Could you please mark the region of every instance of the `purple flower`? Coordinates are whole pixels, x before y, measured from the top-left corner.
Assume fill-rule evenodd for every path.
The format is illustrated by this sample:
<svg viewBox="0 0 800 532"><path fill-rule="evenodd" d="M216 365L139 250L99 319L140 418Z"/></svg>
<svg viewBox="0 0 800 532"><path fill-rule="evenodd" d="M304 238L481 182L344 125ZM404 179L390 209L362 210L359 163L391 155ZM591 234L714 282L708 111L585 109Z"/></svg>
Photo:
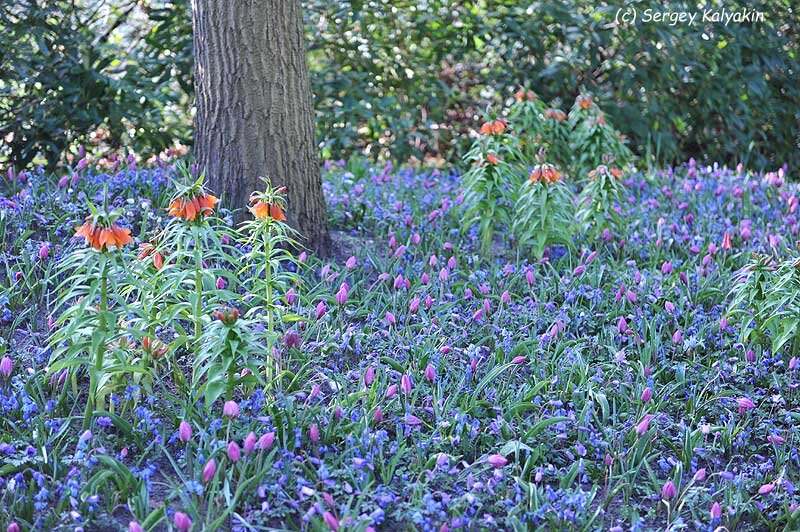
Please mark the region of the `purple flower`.
<svg viewBox="0 0 800 532"><path fill-rule="evenodd" d="M363 378L364 383L367 387L371 386L375 379L375 371L374 366L369 366L365 371Z"/></svg>
<svg viewBox="0 0 800 532"><path fill-rule="evenodd" d="M318 320L322 318L327 312L327 306L326 306L324 301L319 301L319 302L316 308L316 319Z"/></svg>
<svg viewBox="0 0 800 532"><path fill-rule="evenodd" d="M661 492L662 498L667 501L668 501L674 498L676 494L676 487L672 480L668 480L663 486Z"/></svg>
<svg viewBox="0 0 800 532"><path fill-rule="evenodd" d="M433 365L429 364L428 364L425 369L424 371L424 375L427 381L433 383L436 377L436 371Z"/></svg>
<svg viewBox="0 0 800 532"><path fill-rule="evenodd" d="M718 502L714 502L710 510L710 515L712 519L713 520L717 520L721 518L722 513L722 509L719 503Z"/></svg>
<svg viewBox="0 0 800 532"><path fill-rule="evenodd" d="M343 282L335 296L336 302L340 307L345 305L347 301L348 297L348 284Z"/></svg>
<svg viewBox="0 0 800 532"><path fill-rule="evenodd" d="M177 529L181 532L188 532L192 526L192 522L188 515L182 512L175 512L174 517L174 523Z"/></svg>
<svg viewBox="0 0 800 532"><path fill-rule="evenodd" d="M312 443L318 443L320 438L320 434L318 425L316 423L311 425L309 432L309 436Z"/></svg>
<svg viewBox="0 0 800 532"><path fill-rule="evenodd" d="M202 473L202 477L203 483L207 483L211 481L215 474L216 470L216 461L212 458L205 465Z"/></svg>
<svg viewBox="0 0 800 532"><path fill-rule="evenodd" d="M404 373L401 378L400 388L402 392L406 395L410 395L412 391L412 383L410 377Z"/></svg>
<svg viewBox="0 0 800 532"><path fill-rule="evenodd" d="M263 435L259 439L257 443L258 448L265 451L269 450L273 444L275 439L275 432L270 432Z"/></svg>
<svg viewBox="0 0 800 532"><path fill-rule="evenodd" d="M14 365L12 359L8 356L4 356L0 361L0 374L4 379L8 379L12 373Z"/></svg>
<svg viewBox="0 0 800 532"><path fill-rule="evenodd" d="M223 410L223 416L230 418L234 418L238 417L240 412L238 404L234 401L231 400L224 403Z"/></svg>
<svg viewBox="0 0 800 532"><path fill-rule="evenodd" d="M185 421L181 421L178 431L180 440L185 443L189 442L191 440L193 431L190 425Z"/></svg>
<svg viewBox="0 0 800 532"><path fill-rule="evenodd" d="M330 530L335 531L339 531L339 521L331 512L327 511L323 515L323 519L328 526Z"/></svg>
<svg viewBox="0 0 800 532"><path fill-rule="evenodd" d="M752 400L746 397L741 397L737 399L738 411L739 415L744 415L748 410L756 408Z"/></svg>
<svg viewBox="0 0 800 532"><path fill-rule="evenodd" d="M230 460L235 463L241 458L241 451L239 445L234 441L230 441L227 447L227 455Z"/></svg>
<svg viewBox="0 0 800 532"><path fill-rule="evenodd" d="M493 454L488 456L487 461L493 468L502 468L508 463L508 459L501 455L497 454Z"/></svg>
<svg viewBox="0 0 800 532"><path fill-rule="evenodd" d="M248 455L254 450L256 443L256 438L255 434L251 430L246 437L243 443L243 448L246 455Z"/></svg>

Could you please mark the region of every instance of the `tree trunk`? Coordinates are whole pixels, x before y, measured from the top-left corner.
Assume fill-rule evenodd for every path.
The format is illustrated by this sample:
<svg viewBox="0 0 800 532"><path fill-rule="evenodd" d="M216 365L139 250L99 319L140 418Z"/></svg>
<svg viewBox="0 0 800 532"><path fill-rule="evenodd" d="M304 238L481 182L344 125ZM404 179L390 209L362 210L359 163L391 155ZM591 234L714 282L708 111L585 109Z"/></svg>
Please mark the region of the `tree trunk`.
<svg viewBox="0 0 800 532"><path fill-rule="evenodd" d="M219 194L223 203L231 209L237 209L237 222L250 215L246 208L250 192L264 188L260 177L269 177L275 186L287 186L287 215L289 223L303 235L302 243L318 253L325 254L329 246L311 99L305 55L301 0L192 0L193 14L196 95L195 154L200 167L207 173L209 189Z"/></svg>

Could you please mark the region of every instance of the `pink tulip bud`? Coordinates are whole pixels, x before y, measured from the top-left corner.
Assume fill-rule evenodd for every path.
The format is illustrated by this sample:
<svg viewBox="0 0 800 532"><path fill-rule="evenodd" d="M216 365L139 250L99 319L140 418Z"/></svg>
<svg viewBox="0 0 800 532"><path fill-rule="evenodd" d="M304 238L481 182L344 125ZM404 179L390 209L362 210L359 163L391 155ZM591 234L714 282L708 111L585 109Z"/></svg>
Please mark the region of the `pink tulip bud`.
<svg viewBox="0 0 800 532"><path fill-rule="evenodd" d="M385 315L385 317L386 321L389 326L395 325L396 321L396 319L393 313L387 311Z"/></svg>
<svg viewBox="0 0 800 532"><path fill-rule="evenodd" d="M318 443L320 438L320 434L318 425L315 423L316 424L312 424L309 430L309 436L312 443Z"/></svg>
<svg viewBox="0 0 800 532"><path fill-rule="evenodd" d="M181 421L178 432L179 434L179 438L183 443L187 443L191 440L193 431L189 423L185 421Z"/></svg>
<svg viewBox="0 0 800 532"><path fill-rule="evenodd" d="M702 482L706 477L706 468L702 468L697 471L693 477L693 481L696 482Z"/></svg>
<svg viewBox="0 0 800 532"><path fill-rule="evenodd" d="M251 431L246 437L243 443L243 447L245 455L249 455L254 449L256 444L256 438L255 433Z"/></svg>
<svg viewBox="0 0 800 532"><path fill-rule="evenodd" d="M510 300L510 294L506 289L501 295L501 302L504 304L509 304Z"/></svg>
<svg viewBox="0 0 800 532"><path fill-rule="evenodd" d="M683 340L683 338L682 334L680 330L676 330L672 336L672 340L674 344L681 344Z"/></svg>
<svg viewBox="0 0 800 532"><path fill-rule="evenodd" d="M617 327L620 334L625 334L625 333L628 329L628 325L624 317L620 317Z"/></svg>
<svg viewBox="0 0 800 532"><path fill-rule="evenodd" d="M650 387L646 387L644 391L642 392L641 397L641 401L643 402L649 402L652 396L652 392Z"/></svg>
<svg viewBox="0 0 800 532"><path fill-rule="evenodd" d="M494 468L501 468L505 466L509 461L503 456L498 454L494 454L487 457L487 462Z"/></svg>
<svg viewBox="0 0 800 532"><path fill-rule="evenodd" d="M448 280L449 274L447 269L446 268L442 268L439 274L439 278L441 282L445 282Z"/></svg>
<svg viewBox="0 0 800 532"><path fill-rule="evenodd" d="M223 290L227 285L227 283L224 278L220 277L219 276L216 280L216 288L219 290Z"/></svg>
<svg viewBox="0 0 800 532"><path fill-rule="evenodd" d="M391 399L396 395L397 391L397 385L393 384L388 387L386 392L385 395L386 399Z"/></svg>
<svg viewBox="0 0 800 532"><path fill-rule="evenodd" d="M19 525L15 522L11 522L7 527L7 532L21 532L21 529ZM11 172L10 168L8 172Z"/></svg>
<svg viewBox="0 0 800 532"><path fill-rule="evenodd" d="M759 495L765 495L769 494L774 490L775 486L774 484L770 483L762 485L759 489L758 492Z"/></svg>
<svg viewBox="0 0 800 532"><path fill-rule="evenodd" d="M274 442L275 438L275 432L270 432L263 435L259 439L257 443L258 448L264 451L268 451L272 446Z"/></svg>
<svg viewBox="0 0 800 532"><path fill-rule="evenodd" d="M534 282L534 275L533 270L529 269L526 273L526 281L529 286L532 286Z"/></svg>
<svg viewBox="0 0 800 532"><path fill-rule="evenodd" d="M285 297L288 304L292 305L296 302L297 298L293 288L290 288L286 293Z"/></svg>
<svg viewBox="0 0 800 532"><path fill-rule="evenodd" d="M144 532L142 527L139 523L135 521L130 521L129 524L128 531L131 532Z"/></svg>
<svg viewBox="0 0 800 532"><path fill-rule="evenodd" d="M426 297L424 303L426 309L430 309L432 307L433 301L432 297L429 295L427 296Z"/></svg>
<svg viewBox="0 0 800 532"><path fill-rule="evenodd" d="M656 416L652 414L648 414L644 416L642 421L638 424L636 428L636 432L637 436L642 436L646 433L649 428L649 424L651 420Z"/></svg>
<svg viewBox="0 0 800 532"><path fill-rule="evenodd" d="M374 418L375 422L377 423L381 423L383 419L383 414L382 410L379 406L375 411Z"/></svg>
<svg viewBox="0 0 800 532"><path fill-rule="evenodd" d="M455 269L457 265L456 260L454 256L451 256L448 261L447 265L450 270L454 270Z"/></svg>
<svg viewBox="0 0 800 532"><path fill-rule="evenodd" d="M604 462L606 466L607 467L611 467L612 463L613 465L613 460L612 456L608 453L605 455Z"/></svg>
<svg viewBox="0 0 800 532"><path fill-rule="evenodd" d="M348 288L347 283L343 283L340 287L338 292L336 293L335 298L337 303L340 307L346 304L348 296Z"/></svg>
<svg viewBox="0 0 800 532"><path fill-rule="evenodd" d="M512 361L513 364L523 364L527 361L527 357L523 355L520 355L513 358Z"/></svg>
<svg viewBox="0 0 800 532"><path fill-rule="evenodd" d="M404 373L401 378L401 383L400 387L402 392L406 395L410 395L412 391L412 385L410 377Z"/></svg>
<svg viewBox="0 0 800 532"><path fill-rule="evenodd" d="M430 280L428 274L425 272L423 272L421 276L421 281L423 285L425 285L429 284Z"/></svg>
<svg viewBox="0 0 800 532"><path fill-rule="evenodd" d="M324 302L325 301L319 301L319 302L316 308L316 319L318 320L322 318L327 312L327 307Z"/></svg>
<svg viewBox="0 0 800 532"><path fill-rule="evenodd" d="M192 522L188 515L182 512L175 512L174 517L174 523L177 529L181 532L188 532L192 526Z"/></svg>
<svg viewBox="0 0 800 532"><path fill-rule="evenodd" d="M739 415L744 415L747 410L754 409L755 405L752 400L746 397L742 397L737 399L737 403Z"/></svg>
<svg viewBox="0 0 800 532"><path fill-rule="evenodd" d="M355 268L357 264L357 259L353 256L352 256L347 259L345 266L348 270L351 270Z"/></svg>
<svg viewBox="0 0 800 532"><path fill-rule="evenodd" d="M216 461L212 458L205 465L202 473L202 477L203 483L207 483L211 481L215 474L216 470Z"/></svg>
<svg viewBox="0 0 800 532"><path fill-rule="evenodd" d="M12 375L14 365L12 359L8 356L4 356L0 361L0 374L4 379L8 379Z"/></svg>
<svg viewBox="0 0 800 532"><path fill-rule="evenodd" d="M66 188L70 182L70 176L64 176L60 178L58 182L58 186L61 188Z"/></svg>
<svg viewBox="0 0 800 532"><path fill-rule="evenodd" d="M712 520L717 520L721 518L722 514L722 509L719 503L718 502L714 502L711 508L710 513Z"/></svg>
<svg viewBox="0 0 800 532"><path fill-rule="evenodd" d="M45 260L49 257L50 249L50 245L49 243L45 243L40 246L40 247L38 251L38 255L40 260L44 261Z"/></svg>
<svg viewBox="0 0 800 532"><path fill-rule="evenodd" d="M371 386L374 381L375 377L375 370L373 366L369 366L365 371L363 379L364 383L367 387Z"/></svg>
<svg viewBox="0 0 800 532"><path fill-rule="evenodd" d="M420 300L417 298L415 298L411 300L409 307L409 311L411 314L415 314L418 312L420 305Z"/></svg>
<svg viewBox="0 0 800 532"><path fill-rule="evenodd" d="M231 400L224 403L223 410L223 416L230 418L234 418L238 417L240 412L238 404L234 401Z"/></svg>
<svg viewBox="0 0 800 532"><path fill-rule="evenodd" d="M323 515L323 519L328 526L330 530L335 532L339 530L339 521L331 512L327 511Z"/></svg>
<svg viewBox="0 0 800 532"><path fill-rule="evenodd" d="M429 364L428 364L425 369L424 371L424 375L427 381L433 383L436 377L436 371L433 365Z"/></svg>
<svg viewBox="0 0 800 532"><path fill-rule="evenodd" d="M241 458L241 451L239 445L234 441L230 441L227 447L227 455L230 460L235 463Z"/></svg>
<svg viewBox="0 0 800 532"><path fill-rule="evenodd" d="M667 501L668 501L674 498L676 494L676 487L672 480L668 480L662 488L662 498Z"/></svg>

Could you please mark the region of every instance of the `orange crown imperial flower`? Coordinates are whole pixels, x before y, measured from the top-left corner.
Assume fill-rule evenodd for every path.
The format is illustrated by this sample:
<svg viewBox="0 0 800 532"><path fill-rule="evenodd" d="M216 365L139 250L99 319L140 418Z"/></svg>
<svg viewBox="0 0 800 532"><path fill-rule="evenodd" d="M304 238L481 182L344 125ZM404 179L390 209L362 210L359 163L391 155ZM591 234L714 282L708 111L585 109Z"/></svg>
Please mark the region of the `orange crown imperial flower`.
<svg viewBox="0 0 800 532"><path fill-rule="evenodd" d="M532 183L541 182L548 183L548 184L557 182L561 178L561 174L557 171L553 165L547 164L540 164L535 166L530 175L530 182Z"/></svg>
<svg viewBox="0 0 800 532"><path fill-rule="evenodd" d="M286 217L280 205L278 204L269 204L262 200L258 200L256 197L252 200L257 202L249 209L257 219L265 220L271 218L277 221L285 221Z"/></svg>
<svg viewBox="0 0 800 532"><path fill-rule="evenodd" d="M164 256L157 249L152 243L141 243L140 246L140 251L138 257L141 261L152 255L153 263L156 269L160 269L164 263Z"/></svg>
<svg viewBox="0 0 800 532"><path fill-rule="evenodd" d="M91 245L95 250L107 250L111 248L119 248L132 242L130 235L130 229L125 229L121 228L112 222L103 223L95 217L90 215L86 217L86 222L82 225L75 228L75 237L83 237L87 244Z"/></svg>
<svg viewBox="0 0 800 532"><path fill-rule="evenodd" d="M211 194L203 193L198 195L187 197L181 197L174 199L168 208L168 213L172 216L182 218L187 221L194 221L200 216L206 216L212 214L216 205L220 200Z"/></svg>
<svg viewBox="0 0 800 532"><path fill-rule="evenodd" d="M498 120L487 122L482 125L479 132L483 135L498 135L503 133L507 125L507 121L503 119L498 119Z"/></svg>
<svg viewBox="0 0 800 532"><path fill-rule="evenodd" d="M501 160L495 155L490 153L486 155L486 160L489 164L494 166L498 164Z"/></svg>
<svg viewBox="0 0 800 532"><path fill-rule="evenodd" d="M592 101L591 97L585 96L579 96L577 100L577 102L580 108L584 110L589 109L592 105L593 101Z"/></svg>
<svg viewBox="0 0 800 532"><path fill-rule="evenodd" d="M548 118L557 120L562 121L566 119L566 115L563 111L556 109L547 109L545 112L545 116Z"/></svg>

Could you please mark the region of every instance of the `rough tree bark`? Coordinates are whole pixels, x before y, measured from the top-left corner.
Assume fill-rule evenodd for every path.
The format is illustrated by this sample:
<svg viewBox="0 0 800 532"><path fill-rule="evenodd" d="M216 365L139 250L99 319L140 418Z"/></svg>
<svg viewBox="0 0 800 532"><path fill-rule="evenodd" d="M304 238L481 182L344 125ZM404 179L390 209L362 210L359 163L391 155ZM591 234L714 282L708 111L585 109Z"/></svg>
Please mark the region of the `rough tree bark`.
<svg viewBox="0 0 800 532"><path fill-rule="evenodd" d="M209 186L229 208L239 209L237 222L249 215L245 208L250 192L264 188L259 177L268 176L273 184L287 186L287 215L289 223L304 236L303 243L318 253L327 253L329 246L311 99L305 55L301 0L192 0L193 14L196 98L195 155L200 166L207 174Z"/></svg>

